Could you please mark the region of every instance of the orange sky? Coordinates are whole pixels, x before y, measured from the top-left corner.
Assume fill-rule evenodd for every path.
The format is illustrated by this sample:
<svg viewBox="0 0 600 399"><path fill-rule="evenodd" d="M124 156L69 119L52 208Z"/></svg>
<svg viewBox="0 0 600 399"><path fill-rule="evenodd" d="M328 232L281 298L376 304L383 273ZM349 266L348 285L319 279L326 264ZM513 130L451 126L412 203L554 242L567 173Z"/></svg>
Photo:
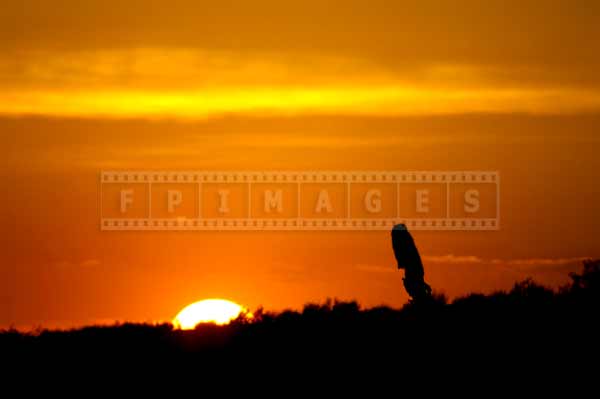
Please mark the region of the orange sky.
<svg viewBox="0 0 600 399"><path fill-rule="evenodd" d="M504 288L529 275L551 286L564 283L583 257L598 257L599 176L600 64L598 5L586 1L544 2L403 2L221 2L217 5L188 1L115 3L104 1L18 1L0 9L0 174L4 187L0 203L3 248L0 266L0 327L67 326L116 320L170 320L185 304L208 297L226 297L250 307L280 309L332 297L357 300L368 306L383 304L399 306L406 300L386 232L100 232L98 175L101 170L493 170L501 172L501 230L494 232L415 232L431 286L452 296Z"/></svg>

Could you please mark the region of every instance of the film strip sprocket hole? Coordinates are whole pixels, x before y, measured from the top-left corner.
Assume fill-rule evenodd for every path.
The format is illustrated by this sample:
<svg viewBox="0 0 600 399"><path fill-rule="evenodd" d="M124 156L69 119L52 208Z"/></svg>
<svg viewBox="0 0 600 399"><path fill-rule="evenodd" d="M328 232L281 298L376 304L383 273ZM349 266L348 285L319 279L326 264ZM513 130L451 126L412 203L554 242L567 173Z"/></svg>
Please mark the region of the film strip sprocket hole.
<svg viewBox="0 0 600 399"><path fill-rule="evenodd" d="M288 171L281 172L267 171L216 172L198 171L102 171L100 177L100 224L102 230L315 230L389 230L394 224L403 223L413 230L498 230L500 226L499 198L500 192L500 179L498 171Z"/></svg>

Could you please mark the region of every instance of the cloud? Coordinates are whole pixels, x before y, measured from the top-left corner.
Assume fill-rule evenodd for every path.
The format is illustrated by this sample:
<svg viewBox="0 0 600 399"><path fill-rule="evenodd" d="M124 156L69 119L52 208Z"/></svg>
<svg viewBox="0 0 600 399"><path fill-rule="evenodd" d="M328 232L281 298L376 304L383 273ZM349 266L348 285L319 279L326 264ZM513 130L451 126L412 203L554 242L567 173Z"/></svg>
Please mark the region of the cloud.
<svg viewBox="0 0 600 399"><path fill-rule="evenodd" d="M191 0L175 0L167 2L155 0L134 0L123 2L112 0L58 0L54 1L23 0L4 4L1 10L0 48L5 50L63 48L70 50L125 49L144 47L180 47L243 52L259 51L285 53L292 61L298 54L309 52L324 54L335 52L359 58L370 58L390 67L424 61L462 62L467 60L490 64L512 65L527 62L537 65L562 65L562 71L569 71L568 63L592 65L599 60L598 42L590 39L599 36L600 4L586 0L561 0L550 3L542 0L501 0L456 2L451 0L397 1L376 0L368 3L357 0L335 0L326 2L311 0L281 2L277 0L238 1L233 8L229 2L208 3Z"/></svg>
<svg viewBox="0 0 600 399"><path fill-rule="evenodd" d="M98 266L102 263L97 259L88 259L86 260L78 261L62 260L52 263L53 266L61 269L84 268L90 268Z"/></svg>
<svg viewBox="0 0 600 399"><path fill-rule="evenodd" d="M426 268L428 263L446 265L484 265L506 267L516 267L521 266L525 267L529 270L547 270L553 267L570 266L580 264L585 260L590 259L589 257L550 258L501 259L487 259L472 255L460 255L449 254L445 255L423 255L422 258ZM378 273L388 273L396 271L396 267L373 264L358 264L354 266L356 270L360 271Z"/></svg>
<svg viewBox="0 0 600 399"><path fill-rule="evenodd" d="M236 7L186 0L168 2L132 0L124 4L109 0L39 2L27 0L7 4L2 10L0 29L0 114L84 117L205 118L231 114L270 115L342 114L383 116L494 113L566 114L600 111L600 42L589 39L600 36L599 5L583 0L559 1L549 5L538 0L473 2L435 1L377 1L367 4L359 0L284 2L269 0L236 3Z"/></svg>
<svg viewBox="0 0 600 399"><path fill-rule="evenodd" d="M121 49L72 51L41 50L20 52L14 56L0 58L0 114L21 115L45 115L79 117L169 117L196 119L232 114L271 115L324 114L347 114L385 116L420 115L441 115L479 112L490 113L507 113L522 112L538 114L574 113L600 110L600 88L566 85L549 77L545 83L532 83L531 79L544 74L544 70L454 63L420 62L396 68L385 68L378 61L335 54L298 54L292 60L280 53L236 53L232 51L170 48Z"/></svg>
<svg viewBox="0 0 600 399"><path fill-rule="evenodd" d="M579 263L585 260L590 259L590 257L574 257L570 258L540 258L524 259L520 259L510 260L505 263L515 265L550 265L548 266L557 265L563 265L568 264ZM496 262L500 262L502 261L494 260Z"/></svg>
<svg viewBox="0 0 600 399"><path fill-rule="evenodd" d="M397 271L395 267L391 266L385 266L373 264L357 264L353 266L355 267L354 268L359 271L377 273L388 273L395 272Z"/></svg>
<svg viewBox="0 0 600 399"><path fill-rule="evenodd" d="M91 267L98 266L102 263L97 259L89 259L79 263L79 266L82 267Z"/></svg>
<svg viewBox="0 0 600 399"><path fill-rule="evenodd" d="M486 262L481 258L476 256L464 255L460 255L446 254L448 255L430 256L422 256L423 262L454 264L479 264Z"/></svg>
<svg viewBox="0 0 600 399"><path fill-rule="evenodd" d="M60 91L28 90L4 91L0 95L0 114L11 115L48 115L70 117L163 118L201 119L231 114L267 116L326 114L385 116L438 115L473 113L520 113L543 114L568 114L600 110L600 92L564 89L533 90L521 89L492 89L488 88L452 90L397 86L350 86L333 87L266 87L247 89L217 89L193 91L85 90L64 90Z"/></svg>
<svg viewBox="0 0 600 399"><path fill-rule="evenodd" d="M487 259L476 256L468 255L460 255L446 254L448 255L434 256L422 256L423 262L450 264L482 264L493 265L516 266L558 266L578 264L591 257L548 258L536 258L514 259Z"/></svg>

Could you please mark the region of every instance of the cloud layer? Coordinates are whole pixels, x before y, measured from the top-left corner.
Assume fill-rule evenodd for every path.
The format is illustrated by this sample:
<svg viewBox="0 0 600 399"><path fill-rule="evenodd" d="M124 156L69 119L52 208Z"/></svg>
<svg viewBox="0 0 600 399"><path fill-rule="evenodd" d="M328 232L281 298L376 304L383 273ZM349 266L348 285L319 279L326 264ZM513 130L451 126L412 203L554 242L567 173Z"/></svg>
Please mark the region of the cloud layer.
<svg viewBox="0 0 600 399"><path fill-rule="evenodd" d="M582 0L547 3L542 1L440 2L337 1L329 2L222 2L213 5L185 0L169 2L132 1L125 4L94 0L82 4L73 0L51 2L29 0L8 4L1 10L0 39L0 113L82 116L203 118L223 114L332 114L417 115L468 113L531 113L552 114L600 111L600 44L591 38L600 36L599 5Z"/></svg>

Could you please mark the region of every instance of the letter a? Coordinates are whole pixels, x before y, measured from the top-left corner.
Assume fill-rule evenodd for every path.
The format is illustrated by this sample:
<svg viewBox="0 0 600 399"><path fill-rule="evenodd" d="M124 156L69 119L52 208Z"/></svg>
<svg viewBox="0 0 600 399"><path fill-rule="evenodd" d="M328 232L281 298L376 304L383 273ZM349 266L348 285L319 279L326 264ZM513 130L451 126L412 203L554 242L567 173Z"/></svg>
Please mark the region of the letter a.
<svg viewBox="0 0 600 399"><path fill-rule="evenodd" d="M328 192L325 190L321 190L318 197L315 212L320 213L321 213L324 208L327 213L332 213L332 207Z"/></svg>

